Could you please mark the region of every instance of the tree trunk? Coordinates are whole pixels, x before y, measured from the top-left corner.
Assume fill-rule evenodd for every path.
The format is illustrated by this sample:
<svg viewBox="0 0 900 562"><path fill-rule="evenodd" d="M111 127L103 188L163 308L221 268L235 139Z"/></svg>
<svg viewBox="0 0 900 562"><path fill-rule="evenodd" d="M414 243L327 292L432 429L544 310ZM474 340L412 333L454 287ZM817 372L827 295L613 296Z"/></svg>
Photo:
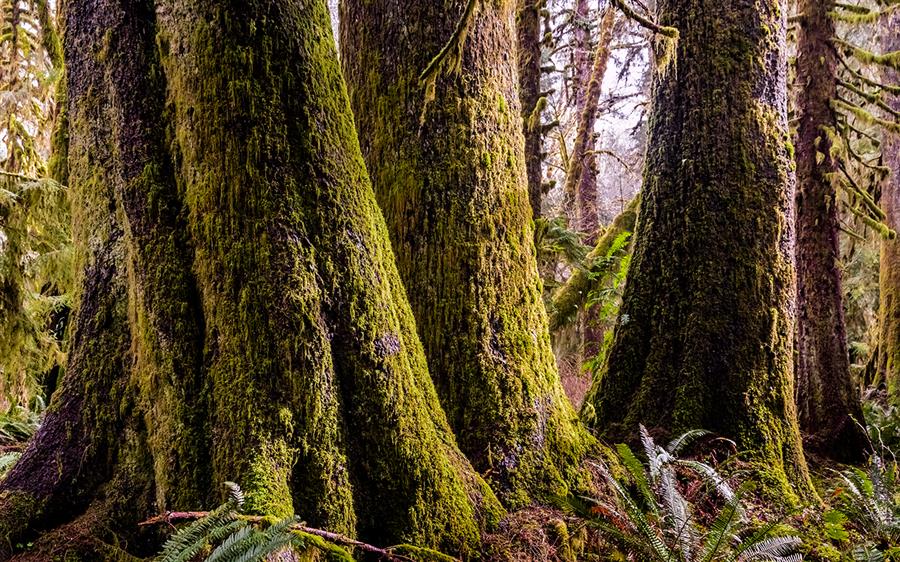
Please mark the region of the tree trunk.
<svg viewBox="0 0 900 562"><path fill-rule="evenodd" d="M785 6L781 0L723 3L712 0L662 0L657 3L660 23L680 29L676 66L656 78L640 212L632 261L607 365L587 397L584 414L611 439L635 434L639 423L676 432L702 427L737 441L739 449L751 451L769 490L789 498L814 495L803 455L793 396L793 231L792 188L786 110Z"/></svg>
<svg viewBox="0 0 900 562"><path fill-rule="evenodd" d="M495 499L458 450L431 383L382 220L364 168L337 59L324 0L224 4L211 0L68 0L65 45L68 83L69 179L73 193L80 290L67 373L41 428L0 489L0 553L38 531L74 520L83 535L106 529L125 535L132 550L150 549L133 524L161 510L197 508L211 502L224 479L242 485L250 511L284 516L294 511L308 523L381 543L412 542L466 554L478 545L480 520L500 513ZM92 542L85 559L102 559L103 548Z"/></svg>
<svg viewBox="0 0 900 562"><path fill-rule="evenodd" d="M830 175L838 172L838 165L831 153L831 143L825 130L837 130L836 116L830 105L837 93L837 53L832 45L836 25L828 13L835 9L833 1L801 0L798 10L803 16L801 21L797 65L800 90L797 104L800 121L797 134L796 249L797 284L796 373L796 397L800 426L806 435L805 444L809 450L845 462L864 461L868 438L859 424L863 422L859 392L852 381L847 344L839 263L839 211L836 189Z"/></svg>
<svg viewBox="0 0 900 562"><path fill-rule="evenodd" d="M515 35L515 1L478 2L472 18L461 18L469 4L464 0L440 3L411 0L348 0L343 3L341 40L343 61L364 154L383 211L439 395L462 448L478 470L489 477L510 505L525 504L533 493L560 493L574 476L578 460L591 440L572 420L576 417L561 387L551 350L536 261L525 171L515 52L509 52ZM457 29L466 41L451 48L432 92L418 78Z"/></svg>
<svg viewBox="0 0 900 562"><path fill-rule="evenodd" d="M565 191L575 202L575 228L583 233L588 244L593 244L596 240L599 223L597 203L597 177L594 130L602 88L602 83L610 56L610 46L615 19L615 9L607 6L602 15L597 43L589 73L589 80L582 84L583 93L579 92L580 110L575 140L566 177Z"/></svg>
<svg viewBox="0 0 900 562"><path fill-rule="evenodd" d="M639 206L640 194L630 202L622 213L616 217L587 256L585 261L589 264L589 269L575 269L565 284L559 287L553 296L552 305L549 316L551 332L558 330L579 313L583 308L587 300L588 295L593 289L601 287L606 283L610 269L599 269L594 265L608 255L617 238L624 234L634 232ZM610 268L612 264L604 263L601 267Z"/></svg>
<svg viewBox="0 0 900 562"><path fill-rule="evenodd" d="M519 96L523 118L525 143L525 159L529 197L533 218L539 218L541 214L542 184L542 136L540 99L541 95L541 45L540 12L545 0L518 0L516 18L519 79Z"/></svg>
<svg viewBox="0 0 900 562"><path fill-rule="evenodd" d="M896 403L900 403L900 239L885 239L881 242L880 275L880 333L878 367L879 377L886 382L890 399ZM891 229L900 232L900 138L895 134L885 133L882 147L884 163L892 171L882 186L880 204L886 215L885 222ZM882 19L881 40L881 50L886 53L900 50L900 11ZM882 80L885 84L900 84L900 73L884 64ZM895 95L888 100L893 109L900 111L900 96Z"/></svg>
<svg viewBox="0 0 900 562"><path fill-rule="evenodd" d="M591 37L590 7L589 0L576 0L572 15L572 77L570 85L572 91L569 96L569 100L574 100L576 116L580 119L584 113L587 99L592 67L593 53ZM569 183L568 169L563 192L563 209L569 220L570 226L578 223L578 212L576 207L577 195L576 191L577 183ZM574 163L574 156L567 167L571 168Z"/></svg>

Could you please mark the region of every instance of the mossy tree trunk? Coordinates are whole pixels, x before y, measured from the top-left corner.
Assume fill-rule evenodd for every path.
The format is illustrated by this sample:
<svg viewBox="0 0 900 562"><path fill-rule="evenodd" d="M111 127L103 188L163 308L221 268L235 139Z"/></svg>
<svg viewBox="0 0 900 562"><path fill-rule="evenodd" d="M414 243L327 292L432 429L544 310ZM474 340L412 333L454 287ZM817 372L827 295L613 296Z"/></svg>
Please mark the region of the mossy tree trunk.
<svg viewBox="0 0 900 562"><path fill-rule="evenodd" d="M575 415L561 387L552 354L535 255L531 210L528 198L515 50L514 0L481 0L470 18L463 18L468 1L457 0L444 3L413 0L348 0L343 3L341 41L343 62L364 154L383 211L439 395L462 448L478 470L487 475L511 506L525 503L536 493L563 492L591 439L575 422ZM419 76L459 28L465 44L455 42L436 77L432 100Z"/></svg>
<svg viewBox="0 0 900 562"><path fill-rule="evenodd" d="M574 201L575 215L574 227L585 235L585 241L590 245L596 241L599 225L597 202L597 175L595 145L595 128L602 89L602 82L609 62L612 34L615 21L615 10L611 7L606 7L601 17L596 46L590 59L587 81L579 81L581 89L577 96L579 113L577 123L575 142L571 153L569 169L567 171L565 188L566 198Z"/></svg>
<svg viewBox="0 0 900 562"><path fill-rule="evenodd" d="M542 108L541 93L541 37L540 12L546 0L518 0L516 15L519 81L519 96L523 118L525 143L525 158L529 198L532 209L533 218L539 218L541 214L542 186L542 131L541 112Z"/></svg>
<svg viewBox="0 0 900 562"><path fill-rule="evenodd" d="M325 0L225 3L209 0L71 0L67 2L68 158L80 287L67 374L37 435L0 489L0 559L39 532L63 525L35 545L51 559L58 538L88 561L107 558L109 532L124 535L130 549L145 556L156 544L137 533L135 523L164 509L197 509L213 502L224 479L241 483L249 510L283 516L295 512L309 523L382 543L411 542L465 554L477 547L480 525L501 512L495 498L458 449L431 382L382 219L363 164L332 37Z"/></svg>
<svg viewBox="0 0 900 562"><path fill-rule="evenodd" d="M832 44L835 31L834 21L829 15L835 8L833 1L802 0L797 8L801 14L797 67L797 81L800 86L797 103L799 118L796 147L797 179L796 204L797 329L796 334L796 399L801 430L805 433L805 445L812 451L844 462L864 460L868 439L859 424L863 420L859 393L851 377L844 316L840 266L838 194L831 175L839 172L828 132L837 130L836 116L830 105L837 92L837 53Z"/></svg>
<svg viewBox="0 0 900 562"><path fill-rule="evenodd" d="M881 379L886 382L890 399L900 405L900 239L884 239L881 246L880 269L880 331L878 373ZM884 164L892 170L882 187L880 205L886 215L885 221L892 230L900 231L900 139L897 134L886 133L882 146ZM888 53L900 50L900 12L896 12L886 17L881 22L881 52ZM883 68L882 83L900 85L900 73L886 65ZM894 95L889 100L894 110L900 111L900 96Z"/></svg>
<svg viewBox="0 0 900 562"><path fill-rule="evenodd" d="M633 256L608 361L586 400L585 415L611 439L634 435L639 423L675 432L702 427L735 440L761 468L768 489L792 499L813 494L804 459L793 397L794 274L792 264L794 242L790 158L786 111L785 3L780 0L724 3L716 0L662 0L657 3L660 23L678 28L677 65L655 79L644 183Z"/></svg>
<svg viewBox="0 0 900 562"><path fill-rule="evenodd" d="M603 260L610 252L615 242L620 236L634 232L637 218L640 199L639 194L628 204L623 212L614 219L601 236L594 247L588 254L585 260L589 267L585 269L575 269L563 285L558 288L554 294L549 314L550 328L554 332L576 317L586 304L590 292L604 286L609 280L614 264Z"/></svg>

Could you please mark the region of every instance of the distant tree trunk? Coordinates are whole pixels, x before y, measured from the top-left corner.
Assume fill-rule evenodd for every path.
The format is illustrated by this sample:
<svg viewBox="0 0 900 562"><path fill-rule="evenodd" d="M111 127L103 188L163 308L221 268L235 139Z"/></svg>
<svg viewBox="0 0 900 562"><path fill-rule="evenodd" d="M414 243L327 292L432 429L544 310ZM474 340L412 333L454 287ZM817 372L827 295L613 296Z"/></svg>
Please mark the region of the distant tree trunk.
<svg viewBox="0 0 900 562"><path fill-rule="evenodd" d="M29 555L53 559L74 554L85 560L120 559L108 542L113 532L136 554L147 555L156 544L137 534L136 522L164 509L195 509L214 501L223 480L234 480L244 488L249 510L283 516L295 512L307 522L384 544L411 542L463 553L472 552L479 540L479 519L498 515L500 506L456 446L433 388L380 213L364 169L333 42L325 0L254 1L231 4L208 0L68 0L65 41L69 128L68 171L73 194L80 291L66 376L36 437L0 487L0 560L39 531L63 525L37 542Z"/></svg>
<svg viewBox="0 0 900 562"><path fill-rule="evenodd" d="M532 209L533 218L539 218L541 214L542 184L542 137L540 100L541 96L541 43L540 10L545 0L518 0L516 16L519 80L519 95L524 125L525 147L525 159L527 175L529 198Z"/></svg>
<svg viewBox="0 0 900 562"><path fill-rule="evenodd" d="M590 80L592 61L592 50L590 11L590 0L576 0L572 16L573 20L572 43L572 78L570 99L574 99L577 113L580 115L585 105L587 85Z"/></svg>
<svg viewBox="0 0 900 562"><path fill-rule="evenodd" d="M900 403L900 239L882 240L880 266L880 335L878 365L878 373L881 379L886 382L889 396L893 402ZM892 170L882 187L880 204L886 215L885 221L891 229L900 232L900 140L896 135L886 133L882 146L884 164ZM896 12L882 20L881 39L881 51L886 52L900 51L900 12ZM884 65L882 81L887 84L900 84L900 72ZM894 109L900 111L900 96L893 96L889 101Z"/></svg>
<svg viewBox="0 0 900 562"><path fill-rule="evenodd" d="M590 266L586 269L576 269L565 283L557 289L553 296L551 309L549 317L551 331L556 331L562 327L582 310L587 301L588 294L593 290L603 285L611 273L610 269L601 269L594 265L608 254L617 238L625 234L634 232L638 211L640 196L636 196L621 214L615 218L590 252L585 260ZM610 264L604 264L600 267L610 268Z"/></svg>
<svg viewBox="0 0 900 562"><path fill-rule="evenodd" d="M580 120L584 113L588 95L588 89L591 78L593 54L591 35L590 8L589 0L575 0L572 16L573 27L572 36L572 76L569 99L574 101L576 114ZM563 210L567 215L571 225L577 225L578 220L576 183L570 183L567 169L567 177L563 192ZM576 159L574 152L567 168L571 168Z"/></svg>
<svg viewBox="0 0 900 562"><path fill-rule="evenodd" d="M576 213L575 227L586 236L587 243L592 244L596 239L599 224L597 204L597 171L595 165L594 130L602 88L602 83L610 56L610 46L616 11L611 7L606 7L601 18L599 34L588 81L582 84L583 94L580 98L580 110L575 141L566 178L565 190L574 198Z"/></svg>
<svg viewBox="0 0 900 562"><path fill-rule="evenodd" d="M675 67L656 78L640 212L630 270L607 364L585 402L584 415L611 439L635 434L638 423L675 432L701 427L736 440L740 449L751 451L769 490L789 498L814 495L804 460L793 397L793 260L792 188L786 112L786 12L783 0L723 3L715 0L661 0L657 2L660 23L680 29Z"/></svg>
<svg viewBox="0 0 900 562"><path fill-rule="evenodd" d="M363 150L378 198L389 226L393 245L439 395L462 448L478 470L489 477L510 505L522 505L535 493L560 493L575 475L578 460L591 440L574 421L575 415L561 387L551 348L536 261L526 179L515 53L508 48L515 43L515 1L478 2L472 18L461 18L469 4L466 0L445 3L414 0L348 0L343 3L341 40L343 61ZM419 76L457 29L466 40L452 46L430 97Z"/></svg>
<svg viewBox="0 0 900 562"><path fill-rule="evenodd" d="M835 9L833 0L801 0L798 11L802 14L797 61L799 91L797 105L800 120L797 133L796 250L797 283L796 396L800 425L805 434L805 445L812 451L845 462L864 460L868 439L859 424L863 420L859 392L852 381L847 344L839 263L839 210L835 185L830 175L838 171L838 165L831 153L831 143L825 130L837 130L836 116L830 105L837 92L837 53L832 44L836 26L829 13Z"/></svg>

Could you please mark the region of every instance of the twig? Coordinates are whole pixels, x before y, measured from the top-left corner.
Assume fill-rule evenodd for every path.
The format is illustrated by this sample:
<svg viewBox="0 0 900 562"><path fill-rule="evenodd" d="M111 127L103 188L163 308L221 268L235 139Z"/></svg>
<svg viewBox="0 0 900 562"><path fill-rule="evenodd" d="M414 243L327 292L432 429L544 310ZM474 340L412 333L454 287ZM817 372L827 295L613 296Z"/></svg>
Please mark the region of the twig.
<svg viewBox="0 0 900 562"><path fill-rule="evenodd" d="M344 535L306 526L298 523L288 527L292 530L317 536L337 544L354 547L362 551L381 556L383 559L394 562L416 562L411 558L394 553L390 547L385 549L348 537ZM183 512L170 511L150 518L140 523L139 526L146 526L177 521L187 521L200 519L209 515L209 511L189 511ZM267 517L237 514L237 517L250 523L260 523L266 521Z"/></svg>
<svg viewBox="0 0 900 562"><path fill-rule="evenodd" d="M635 21L640 25L653 32L667 37L673 39L678 39L678 30L673 27L662 26L641 15L625 4L624 0L612 0L612 3L617 7L629 18Z"/></svg>
<svg viewBox="0 0 900 562"><path fill-rule="evenodd" d="M455 49L462 50L462 42L468 29L469 24L476 7L478 0L469 0L466 6L465 10L456 27L452 36L441 50L430 62L420 75L419 80L425 82L431 79L451 51Z"/></svg>

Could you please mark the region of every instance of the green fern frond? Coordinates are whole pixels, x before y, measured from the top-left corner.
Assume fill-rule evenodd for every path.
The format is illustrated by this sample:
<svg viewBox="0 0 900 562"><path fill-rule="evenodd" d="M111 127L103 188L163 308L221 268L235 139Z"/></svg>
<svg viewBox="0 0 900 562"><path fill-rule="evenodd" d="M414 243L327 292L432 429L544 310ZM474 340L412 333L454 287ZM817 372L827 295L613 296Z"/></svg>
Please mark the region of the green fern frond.
<svg viewBox="0 0 900 562"><path fill-rule="evenodd" d="M8 452L0 455L0 477L5 476L12 468L21 456L21 452Z"/></svg>
<svg viewBox="0 0 900 562"><path fill-rule="evenodd" d="M166 542L160 555L158 562L188 562L210 545L210 537L224 533L228 529L232 529L231 524L236 520L236 514L230 504L226 504L209 513L206 517L201 518L180 530Z"/></svg>

